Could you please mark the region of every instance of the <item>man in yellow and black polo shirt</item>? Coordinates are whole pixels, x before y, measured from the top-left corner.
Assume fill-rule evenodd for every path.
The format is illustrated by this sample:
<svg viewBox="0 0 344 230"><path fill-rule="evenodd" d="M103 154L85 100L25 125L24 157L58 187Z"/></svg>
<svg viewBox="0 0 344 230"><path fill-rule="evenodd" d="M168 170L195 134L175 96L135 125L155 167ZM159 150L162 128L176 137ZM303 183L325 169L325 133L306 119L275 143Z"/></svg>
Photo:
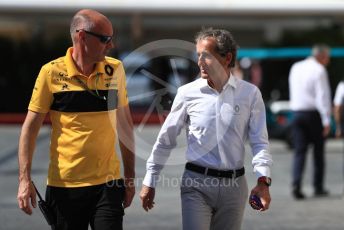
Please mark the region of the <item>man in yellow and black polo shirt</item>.
<svg viewBox="0 0 344 230"><path fill-rule="evenodd" d="M49 112L52 125L52 130L50 148L50 160L47 185L46 198L53 215L54 223L51 229L88 229L88 224L94 229L122 229L123 209L130 205L135 192L133 181L135 175L134 164L135 166L133 128L129 109L126 88L125 74L122 63L115 59L105 56L109 49L114 47L112 39L114 35L111 22L103 15L93 10L81 10L72 19L70 31L74 47L68 49L65 56L52 61L43 66L37 78L26 119L23 125L19 143L19 177L18 202L20 208L27 214L33 213L30 204L36 208L36 194L31 181L31 166L36 138L45 116ZM120 174L120 164L115 148L117 133L124 166L124 180Z"/></svg>

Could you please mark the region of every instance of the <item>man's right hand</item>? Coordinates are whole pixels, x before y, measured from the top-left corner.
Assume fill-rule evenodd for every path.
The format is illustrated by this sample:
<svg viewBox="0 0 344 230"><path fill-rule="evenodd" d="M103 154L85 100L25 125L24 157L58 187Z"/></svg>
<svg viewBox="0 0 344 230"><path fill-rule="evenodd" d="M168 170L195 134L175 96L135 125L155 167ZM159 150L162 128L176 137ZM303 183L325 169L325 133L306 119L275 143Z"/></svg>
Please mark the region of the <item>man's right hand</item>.
<svg viewBox="0 0 344 230"><path fill-rule="evenodd" d="M140 197L142 202L142 207L143 207L146 212L147 210L147 212L154 207L155 188L153 188L143 185L140 193Z"/></svg>
<svg viewBox="0 0 344 230"><path fill-rule="evenodd" d="M331 126L327 125L323 127L323 137L327 137L330 133L330 127Z"/></svg>
<svg viewBox="0 0 344 230"><path fill-rule="evenodd" d="M342 133L340 129L336 128L336 132L335 137L337 138L341 138L342 137Z"/></svg>
<svg viewBox="0 0 344 230"><path fill-rule="evenodd" d="M36 192L31 182L32 181L25 181L24 180L19 182L19 185L17 199L19 207L19 208L27 214L30 215L32 214L32 209L30 205L31 204L35 209L36 207Z"/></svg>

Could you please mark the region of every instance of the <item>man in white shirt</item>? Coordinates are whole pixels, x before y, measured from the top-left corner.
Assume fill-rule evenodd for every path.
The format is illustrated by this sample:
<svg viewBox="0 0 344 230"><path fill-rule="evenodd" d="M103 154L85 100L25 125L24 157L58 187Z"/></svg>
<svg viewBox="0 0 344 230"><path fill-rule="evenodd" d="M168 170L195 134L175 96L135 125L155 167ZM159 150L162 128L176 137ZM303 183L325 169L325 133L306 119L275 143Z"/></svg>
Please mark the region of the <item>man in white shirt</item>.
<svg viewBox="0 0 344 230"><path fill-rule="evenodd" d="M188 146L186 152L187 162L183 176L181 186L183 229L188 230L206 230L210 229L219 230L228 229L235 230L240 229L248 193L247 183L244 174L245 143L248 137L251 145L253 157L252 164L257 177L257 184L251 191L251 195L258 195L262 203L261 211L268 210L270 202L269 185L271 184L270 171L272 160L269 150L268 136L266 126L265 109L261 94L258 88L249 83L234 77L230 72L235 63L237 49L237 45L230 33L224 30L216 30L211 28L200 31L196 37L196 47L201 78L179 88L170 113L162 127L147 163L147 171L140 194L143 208L147 211L154 206L155 187L161 171L169 156L171 151L176 145L176 137L180 134L182 127L186 128Z"/></svg>
<svg viewBox="0 0 344 230"><path fill-rule="evenodd" d="M301 189L302 183L302 176L304 169L308 145L313 143L314 163L314 168L313 183L315 196L323 196L329 194L324 188L324 171L325 167L324 148L325 137L329 134L330 128L331 102L330 90L327 72L325 66L328 65L330 58L330 49L325 45L315 45L312 50L312 56L293 65L290 71L289 78L290 101L292 109L294 113L293 132L295 151L293 166L292 194L297 200L306 198Z"/></svg>
<svg viewBox="0 0 344 230"><path fill-rule="evenodd" d="M338 85L335 92L335 96L333 101L334 105L334 115L336 123L336 137L342 137L344 133L344 121L343 117L344 97L344 81L341 81Z"/></svg>

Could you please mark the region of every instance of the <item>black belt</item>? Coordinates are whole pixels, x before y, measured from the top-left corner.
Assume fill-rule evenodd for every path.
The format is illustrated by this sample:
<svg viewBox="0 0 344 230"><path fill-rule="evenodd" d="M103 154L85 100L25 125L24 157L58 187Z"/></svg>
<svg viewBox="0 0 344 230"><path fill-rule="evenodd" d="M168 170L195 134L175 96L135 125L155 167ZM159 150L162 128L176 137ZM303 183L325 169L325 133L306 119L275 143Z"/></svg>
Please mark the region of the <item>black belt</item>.
<svg viewBox="0 0 344 230"><path fill-rule="evenodd" d="M244 167L240 169L236 170L218 170L201 166L188 162L185 167L188 170L196 172L202 174L215 177L232 178L240 177L241 176L245 174L245 169Z"/></svg>

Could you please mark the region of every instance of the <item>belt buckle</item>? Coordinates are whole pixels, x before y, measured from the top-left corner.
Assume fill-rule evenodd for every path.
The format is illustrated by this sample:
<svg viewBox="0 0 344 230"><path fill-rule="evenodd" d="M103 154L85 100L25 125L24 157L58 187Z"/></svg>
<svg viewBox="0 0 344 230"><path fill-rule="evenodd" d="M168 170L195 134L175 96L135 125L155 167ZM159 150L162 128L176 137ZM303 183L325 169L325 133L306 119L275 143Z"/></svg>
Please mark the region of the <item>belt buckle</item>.
<svg viewBox="0 0 344 230"><path fill-rule="evenodd" d="M208 167L206 167L204 172L204 176L205 174L207 177L208 173Z"/></svg>
<svg viewBox="0 0 344 230"><path fill-rule="evenodd" d="M233 170L232 176L231 179L235 179L236 178L237 170Z"/></svg>

